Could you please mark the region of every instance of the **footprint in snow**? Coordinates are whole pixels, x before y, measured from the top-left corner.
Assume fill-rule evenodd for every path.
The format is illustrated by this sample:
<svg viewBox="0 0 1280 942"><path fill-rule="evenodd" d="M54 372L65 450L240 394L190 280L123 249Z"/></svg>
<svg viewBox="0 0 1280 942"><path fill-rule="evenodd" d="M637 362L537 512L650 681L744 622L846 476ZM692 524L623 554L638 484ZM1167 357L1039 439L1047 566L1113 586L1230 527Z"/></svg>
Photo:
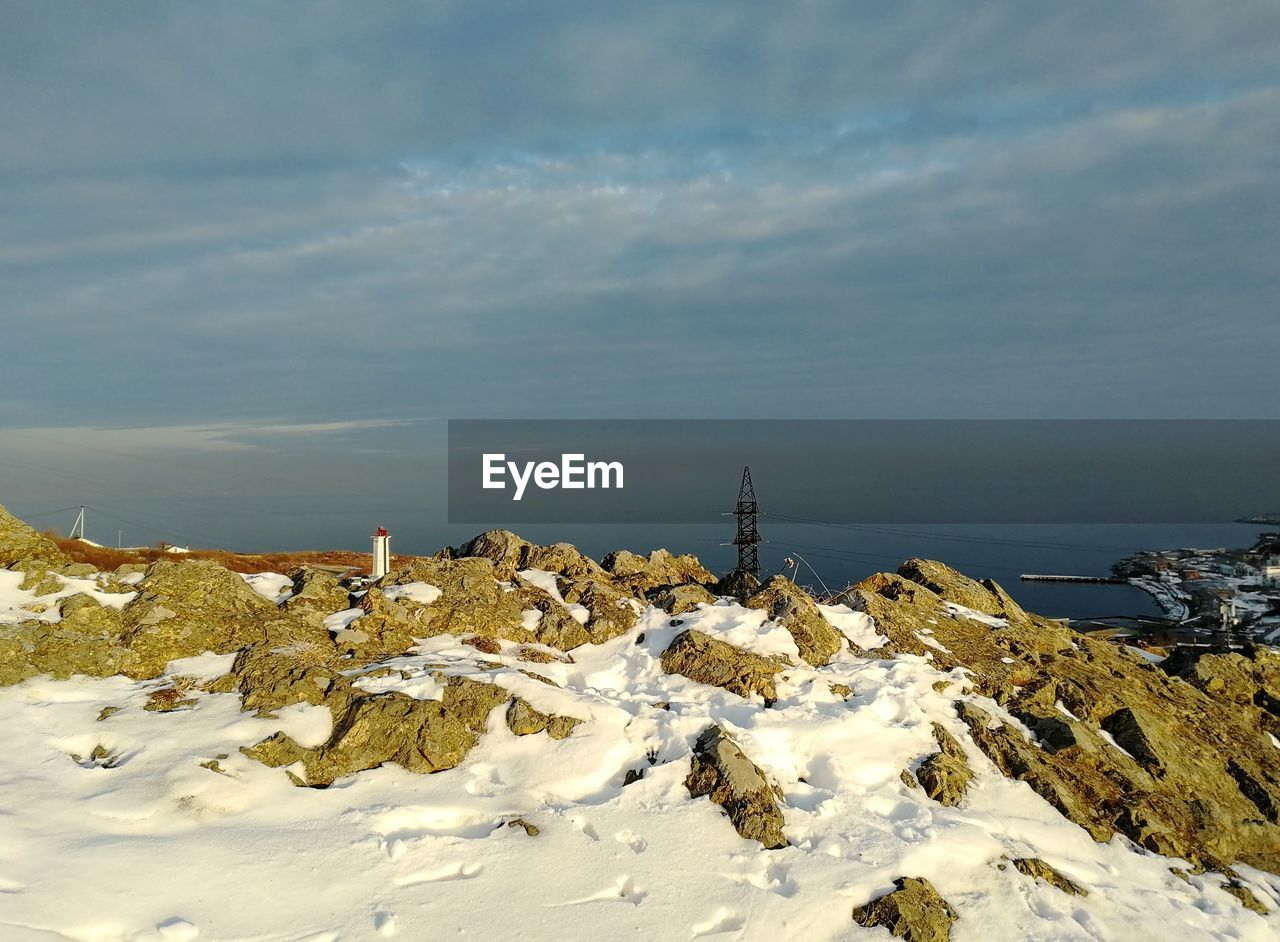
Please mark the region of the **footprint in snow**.
<svg viewBox="0 0 1280 942"><path fill-rule="evenodd" d="M185 919L175 916L157 925L156 929L158 937L165 942L191 942L199 936L199 930L197 926Z"/></svg>
<svg viewBox="0 0 1280 942"><path fill-rule="evenodd" d="M629 847L634 853L639 854L644 852L647 848L647 843L644 839L634 832L629 830L624 830L615 834L615 839Z"/></svg>
<svg viewBox="0 0 1280 942"><path fill-rule="evenodd" d="M692 931L694 937L737 931L745 927L745 918L733 910L720 906L708 920L694 925Z"/></svg>
<svg viewBox="0 0 1280 942"><path fill-rule="evenodd" d="M396 918L394 913L385 911L380 911L374 914L373 920L374 928L378 935L385 937L390 937L395 935L397 930L396 923Z"/></svg>
<svg viewBox="0 0 1280 942"><path fill-rule="evenodd" d="M480 875L484 868L483 864L477 864L455 863L431 870L421 870L395 879L396 886L407 887L428 883L457 881L471 879Z"/></svg>

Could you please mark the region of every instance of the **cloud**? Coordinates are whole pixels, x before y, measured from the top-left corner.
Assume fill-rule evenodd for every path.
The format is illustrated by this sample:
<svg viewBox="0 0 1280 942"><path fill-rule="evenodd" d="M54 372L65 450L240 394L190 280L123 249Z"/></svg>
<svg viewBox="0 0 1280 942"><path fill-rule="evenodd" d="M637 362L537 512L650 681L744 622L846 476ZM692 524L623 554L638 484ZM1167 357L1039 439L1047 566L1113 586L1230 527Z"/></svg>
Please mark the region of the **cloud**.
<svg viewBox="0 0 1280 942"><path fill-rule="evenodd" d="M100 452L122 456L144 457L153 452L185 452L198 453L249 452L305 439L313 439L331 448L337 441L357 433L398 428L414 424L410 419L371 419L302 423L224 422L204 424L137 427L104 425L86 426L0 428L0 444L15 453L20 450L40 457Z"/></svg>
<svg viewBox="0 0 1280 942"><path fill-rule="evenodd" d="M70 17L57 3L30 7L0 39L6 134L0 145L0 314L10 346L6 381L23 409L0 414L33 425L150 425L189 448L245 447L264 435L242 425L320 425L410 415L929 415L1272 414L1262 385L1280 331L1269 312L1277 214L1275 52L1280 16L1273 3L1241 2L1227 10L1175 2L1084 3L1032 10L1023 4L803 3L782 14L775 5L463 4L317 4L306 17L236 5L120 4Z"/></svg>

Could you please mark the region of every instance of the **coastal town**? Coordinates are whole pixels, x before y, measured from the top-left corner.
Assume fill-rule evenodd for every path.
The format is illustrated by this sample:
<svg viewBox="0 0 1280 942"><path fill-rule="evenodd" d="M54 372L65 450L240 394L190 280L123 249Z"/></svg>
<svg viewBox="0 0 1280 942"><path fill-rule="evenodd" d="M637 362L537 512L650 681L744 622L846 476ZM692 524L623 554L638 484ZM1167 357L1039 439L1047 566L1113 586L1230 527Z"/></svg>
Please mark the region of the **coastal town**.
<svg viewBox="0 0 1280 942"><path fill-rule="evenodd" d="M1153 644L1165 638L1179 642L1236 647L1251 643L1280 644L1280 531L1263 532L1249 548L1186 548L1141 552L1122 559L1112 567L1114 575L1152 594L1166 619L1144 619L1144 636ZM1156 623L1164 622L1163 631Z"/></svg>

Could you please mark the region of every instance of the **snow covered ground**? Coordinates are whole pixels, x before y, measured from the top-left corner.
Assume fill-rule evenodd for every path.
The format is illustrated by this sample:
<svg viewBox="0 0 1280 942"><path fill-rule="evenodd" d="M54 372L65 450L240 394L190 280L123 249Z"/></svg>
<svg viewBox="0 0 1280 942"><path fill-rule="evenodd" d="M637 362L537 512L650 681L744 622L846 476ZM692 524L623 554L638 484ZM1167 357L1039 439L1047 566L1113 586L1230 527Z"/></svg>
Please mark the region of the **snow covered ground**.
<svg viewBox="0 0 1280 942"><path fill-rule="evenodd" d="M724 601L677 618L650 608L631 632L605 644L575 649L572 663L535 664L477 651L451 637L437 637L386 663L407 672L360 682L426 699L440 694L429 665L504 685L541 710L586 719L566 740L512 735L497 710L482 741L456 770L420 776L392 766L356 774L325 790L294 787L283 770L262 766L237 751L281 729L307 746L323 742L332 724L327 708L298 705L269 720L241 712L238 695L193 692L195 707L164 714L143 710L148 694L168 680L35 678L0 693L0 939L93 942L196 939L295 942L377 939L689 940L888 939L886 932L855 927L850 910L889 889L897 876L926 876L961 915L952 932L957 942L1021 939L1274 940L1280 923L1247 910L1221 889L1218 874L1178 879L1174 861L1137 849L1120 837L1098 845L1020 782L1006 779L972 746L965 745L976 777L960 807L946 808L901 782L900 773L936 750L930 724L938 722L968 744L952 702L970 696L962 671L941 675L926 658L864 659L842 653L820 670L799 664L780 675L774 708L662 671L658 658L678 631L691 627L760 653L796 655L790 635L757 612ZM770 851L740 837L718 807L684 789L692 741L712 721L724 727L783 790L788 848ZM1078 898L998 865L1007 857L1040 857L1089 891ZM837 606L823 613L867 649L876 641L870 618ZM169 675L211 677L227 669L229 657L173 661ZM1280 878L1242 867L1249 888L1274 908L1280 895ZM0 618L15 618L29 599L0 571ZM284 585L258 576L254 587L275 598ZM536 838L506 824L519 816L541 829ZM992 715L1012 720L990 700L978 701ZM629 770L645 770L642 780L622 786ZM519 671L532 669L560 686L545 684Z"/></svg>

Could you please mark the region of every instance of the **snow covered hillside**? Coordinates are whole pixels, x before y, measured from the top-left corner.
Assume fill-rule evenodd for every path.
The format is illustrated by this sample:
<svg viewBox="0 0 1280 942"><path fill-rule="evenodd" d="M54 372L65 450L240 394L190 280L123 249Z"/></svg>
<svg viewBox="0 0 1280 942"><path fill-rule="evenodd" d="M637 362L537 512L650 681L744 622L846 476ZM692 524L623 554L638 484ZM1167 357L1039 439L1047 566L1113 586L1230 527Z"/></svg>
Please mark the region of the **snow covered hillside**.
<svg viewBox="0 0 1280 942"><path fill-rule="evenodd" d="M547 939L887 939L893 923L916 939L1178 939L1269 940L1277 937L1280 876L1233 858L1231 874L1206 863L1227 850L1214 845L1200 861L1160 854L1075 813L1068 794L1051 804L1041 776L1011 776L996 734L1017 735L1020 747L1052 760L1058 744L1007 698L984 696L973 670L957 664L963 641L1017 630L1019 612L970 609L967 596L939 603L908 626L844 605L813 608L822 622L802 622L786 586L769 605L664 589L648 601L579 589L578 563L556 548L537 548L543 568L494 558L489 586L476 585L468 559L429 564L461 583L436 585L411 570L354 599L307 574L219 584L225 612L285 613L330 638L335 655L314 639L236 640L150 669L148 655L117 654L101 677L44 668L0 689L0 936L7 940L168 940ZM46 596L19 573L0 571L0 630L37 639L0 649L6 665L35 658L82 623L68 590L116 583L116 577L44 573ZM192 636L170 587L193 572L212 580L214 569L173 561L113 588L102 624L124 624L112 650L142 651L156 626L175 624L174 639ZM939 899L925 916L871 910L904 878L926 880ZM1132 737L1113 725L1088 747L1137 770ZM502 610L518 594L517 618L501 630L486 631L486 614L461 624L466 607L449 607L465 586L474 613ZM615 617L626 627L566 648L548 642ZM1055 702L1063 726L1084 737L1081 705ZM1245 824L1229 855L1265 862ZM765 828L779 814L782 847L741 835ZM709 728L724 736L720 754L701 752ZM610 585L641 578L613 560ZM1145 679L1163 673L1119 651ZM417 625L418 637L393 643L401 624ZM824 628L837 650L817 656ZM204 623L218 619L202 596ZM711 786L693 787L699 767Z"/></svg>

